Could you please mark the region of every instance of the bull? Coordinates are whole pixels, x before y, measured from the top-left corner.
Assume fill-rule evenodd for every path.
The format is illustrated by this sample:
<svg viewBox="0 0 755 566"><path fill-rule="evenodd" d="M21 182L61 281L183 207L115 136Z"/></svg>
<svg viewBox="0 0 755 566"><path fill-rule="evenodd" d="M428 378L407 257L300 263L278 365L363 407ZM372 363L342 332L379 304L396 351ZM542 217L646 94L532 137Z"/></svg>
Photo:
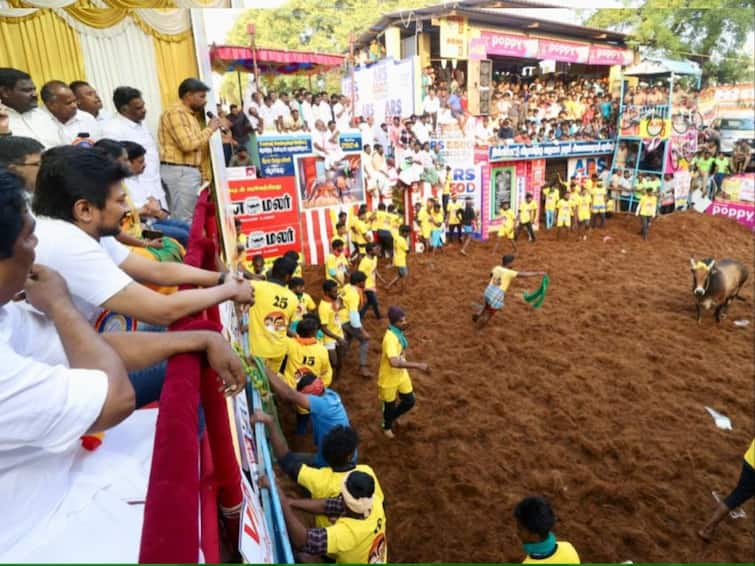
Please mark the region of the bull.
<svg viewBox="0 0 755 566"><path fill-rule="evenodd" d="M709 310L712 306L716 306L715 315L716 321L720 322L726 316L730 303L735 299L745 301L739 294L749 275L747 268L740 262L730 259L723 259L719 261L709 258L697 261L693 258L690 258L691 269L693 277L693 284L692 288L696 302L696 311L698 324L701 319L701 308Z"/></svg>

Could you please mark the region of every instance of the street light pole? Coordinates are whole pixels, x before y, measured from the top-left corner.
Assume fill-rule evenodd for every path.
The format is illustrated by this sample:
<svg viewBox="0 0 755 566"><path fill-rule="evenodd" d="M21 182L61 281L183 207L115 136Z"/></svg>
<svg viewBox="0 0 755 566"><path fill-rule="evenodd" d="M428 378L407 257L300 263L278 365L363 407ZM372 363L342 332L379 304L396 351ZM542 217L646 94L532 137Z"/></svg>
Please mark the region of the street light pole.
<svg viewBox="0 0 755 566"><path fill-rule="evenodd" d="M355 99L355 67L354 44L355 39L353 32L349 32L349 47L350 69L350 98L352 119L356 116Z"/></svg>

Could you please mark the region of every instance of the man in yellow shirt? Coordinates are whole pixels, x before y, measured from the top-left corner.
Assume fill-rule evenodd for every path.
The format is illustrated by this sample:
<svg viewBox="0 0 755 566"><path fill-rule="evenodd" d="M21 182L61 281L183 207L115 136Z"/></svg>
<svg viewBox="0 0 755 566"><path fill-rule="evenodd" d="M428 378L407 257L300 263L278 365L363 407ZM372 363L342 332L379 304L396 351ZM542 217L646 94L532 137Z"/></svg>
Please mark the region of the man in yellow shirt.
<svg viewBox="0 0 755 566"><path fill-rule="evenodd" d="M361 205L357 216L351 220L350 229L352 244L355 246L354 261L357 261L364 253L364 249L367 242L367 237L369 230L367 206L365 205Z"/></svg>
<svg viewBox="0 0 755 566"><path fill-rule="evenodd" d="M527 231L529 240L535 243L536 237L533 228L533 224L536 220L538 206L537 202L535 202L531 193L527 193L524 202L520 203L519 212L519 224L516 230L515 239L518 239L519 235L523 229Z"/></svg>
<svg viewBox="0 0 755 566"><path fill-rule="evenodd" d="M394 215L388 212L385 203L379 203L377 211L374 212L374 219L372 227L373 234L377 235L377 242L380 246L381 256L388 258L392 257L394 244L392 232L393 220Z"/></svg>
<svg viewBox="0 0 755 566"><path fill-rule="evenodd" d="M588 194L588 189L583 186L580 191L579 195L577 195L577 214L578 228L584 231L583 239L587 239L587 232L590 226L591 210L591 200L589 192Z"/></svg>
<svg viewBox="0 0 755 566"><path fill-rule="evenodd" d="M158 142L160 157L160 175L167 188L172 216L187 223L191 223L202 179L206 177L201 170L203 158L209 151L208 141L220 127L220 119L214 116L203 130L196 116L204 111L210 87L195 78L187 78L179 86L178 93L179 101L165 110L161 116L158 131Z"/></svg>
<svg viewBox="0 0 755 566"><path fill-rule="evenodd" d="M376 492L375 478L364 472L354 470L345 477L339 496L323 499L290 499L279 489L280 500L287 528L293 547L307 556L314 557L326 556L337 563L352 564L387 563L386 519L382 499ZM322 514L331 518L331 523L327 527L307 528L296 513L295 508L312 514ZM303 562L312 562L309 558Z"/></svg>
<svg viewBox="0 0 755 566"><path fill-rule="evenodd" d="M339 496L344 480L351 471L359 471L370 475L375 482L375 495L383 499L383 492L374 470L369 465L357 464L357 449L359 441L357 433L351 426L341 425L333 426L323 437L319 447L326 466L316 467L307 463L301 454L291 452L286 441L271 415L261 411L255 411L250 420L254 423L264 423L270 434L270 441L274 455L280 469L298 484L308 491L313 500ZM331 523L325 514L316 514L315 525L319 527L326 527Z"/></svg>
<svg viewBox="0 0 755 566"><path fill-rule="evenodd" d="M430 249L431 253L437 250L442 250L443 244L444 223L445 217L440 203L435 202L430 218L431 230Z"/></svg>
<svg viewBox="0 0 755 566"><path fill-rule="evenodd" d="M449 242L454 240L454 232L456 232L456 241L460 243L462 237L461 212L463 208L462 204L458 202L458 199L456 193L452 193L451 199L446 208L446 220L449 232Z"/></svg>
<svg viewBox="0 0 755 566"><path fill-rule="evenodd" d="M360 374L365 377L370 377L371 375L367 366L367 360L369 348L369 335L362 325L360 311L364 302L363 298L366 275L358 270L350 274L350 282L342 288L340 295L343 303L342 320L344 321L343 328L346 341L345 352L350 347L351 343L355 339L359 341L359 356Z"/></svg>
<svg viewBox="0 0 755 566"><path fill-rule="evenodd" d="M517 277L532 277L545 275L545 272L519 272L509 269L515 258L513 255L504 255L502 259L502 264L493 268L490 281L484 292L482 309L473 315L473 320L479 328L483 327L490 319L493 315L504 307L505 295L513 279Z"/></svg>
<svg viewBox="0 0 755 566"><path fill-rule="evenodd" d="M400 280L401 282L401 291L403 291L405 278L408 276L407 257L409 250L408 238L410 231L409 225L401 225L398 236L395 240L394 247L393 264L397 269L398 273L386 286L386 290L389 289Z"/></svg>
<svg viewBox="0 0 755 566"><path fill-rule="evenodd" d="M286 258L282 257L275 260L267 281L255 281L251 282L255 295L255 302L249 311L249 337L251 353L264 359L267 366L274 371L279 371L286 353L286 339L289 326L295 314L298 300L295 294L286 287L295 268L295 264Z"/></svg>
<svg viewBox="0 0 755 566"><path fill-rule="evenodd" d="M378 279L385 285L385 281L378 271L378 260L379 246L372 242L368 242L365 247L365 255L361 260L358 266L358 270L364 273L366 277L366 281L364 286L365 302L359 312L361 318L363 319L368 309L372 308L375 315L379 321L382 317L379 310L376 281Z"/></svg>
<svg viewBox="0 0 755 566"><path fill-rule="evenodd" d="M755 495L755 440L754 438L744 456L741 473L737 485L731 493L723 500L718 502L717 508L709 521L698 533L701 538L707 542L711 540L715 530L719 523L733 510L741 506Z"/></svg>
<svg viewBox="0 0 755 566"><path fill-rule="evenodd" d="M556 517L548 500L539 496L531 496L523 499L515 507L514 514L517 524L517 534L522 542L526 555L523 564L581 564L580 559L574 547L569 542L557 540L552 531L556 521Z"/></svg>
<svg viewBox="0 0 755 566"><path fill-rule="evenodd" d="M320 325L319 320L315 315L307 314L300 322L298 326L298 338L286 338L286 356L283 366L283 373L284 379L289 386L295 389L302 374L309 371L322 380L323 384L328 388L332 382L333 373L328 353L324 346L316 340L316 335Z"/></svg>
<svg viewBox="0 0 755 566"><path fill-rule="evenodd" d="M434 201L431 197L427 202L425 207L421 207L417 214L416 219L420 229L420 239L422 242L426 251L429 251L431 242L432 226L432 213L434 205Z"/></svg>
<svg viewBox="0 0 755 566"><path fill-rule="evenodd" d="M442 195L442 205L444 213L448 214L449 210L448 205L452 194L451 189L452 179L453 181L452 169L450 165L445 165L445 172Z"/></svg>
<svg viewBox="0 0 755 566"><path fill-rule="evenodd" d="M514 252L518 251L515 239L515 231L516 217L514 211L510 209L510 202L503 202L499 214L501 221L497 234L496 242L494 246L494 254L496 254L501 240L506 239L510 241Z"/></svg>
<svg viewBox="0 0 755 566"><path fill-rule="evenodd" d="M339 287L334 280L326 280L323 284L323 297L318 307L318 314L323 335L322 342L328 353L331 365L334 371L334 376L337 380L341 370L346 344L343 333L341 316L342 302L338 294Z"/></svg>
<svg viewBox="0 0 755 566"><path fill-rule="evenodd" d="M382 342L382 351L378 379L379 398L383 405L383 421L382 428L385 435L389 438L394 438L393 424L400 416L411 410L415 403L415 398L408 369L418 369L429 374L430 368L427 363L411 362L407 361L405 357L408 341L404 333L408 325L405 313L402 309L396 306L391 306L388 311L389 325Z"/></svg>
<svg viewBox="0 0 755 566"><path fill-rule="evenodd" d="M556 239L560 239L562 231L565 230L568 232L571 226L572 208L572 202L571 204L568 194L564 198L560 198L557 203L557 222L556 226L557 228Z"/></svg>
<svg viewBox="0 0 755 566"><path fill-rule="evenodd" d="M312 297L304 291L305 285L305 280L301 277L295 276L290 279L288 287L297 296L297 308L290 326L290 330L295 333L297 332L298 323L303 319L304 315L317 311L317 306Z"/></svg>
<svg viewBox="0 0 755 566"><path fill-rule="evenodd" d="M653 194L653 188L647 188L646 193L640 200L635 214L641 217L642 224L641 233L643 239L647 240L648 238L651 221L656 215L657 211L657 196Z"/></svg>
<svg viewBox="0 0 755 566"><path fill-rule="evenodd" d="M592 190L592 217L593 227L605 227L605 222L607 209L606 202L607 191L601 180L596 180L595 185Z"/></svg>
<svg viewBox="0 0 755 566"><path fill-rule="evenodd" d="M556 206L559 199L559 189L554 186L544 186L542 190L544 196L545 224L546 230L550 230L554 225Z"/></svg>
<svg viewBox="0 0 755 566"><path fill-rule="evenodd" d="M336 238L331 242L331 252L326 259L325 270L325 274L326 280L334 280L340 288L346 283L349 265L348 259L344 253L344 249L345 245L343 240Z"/></svg>

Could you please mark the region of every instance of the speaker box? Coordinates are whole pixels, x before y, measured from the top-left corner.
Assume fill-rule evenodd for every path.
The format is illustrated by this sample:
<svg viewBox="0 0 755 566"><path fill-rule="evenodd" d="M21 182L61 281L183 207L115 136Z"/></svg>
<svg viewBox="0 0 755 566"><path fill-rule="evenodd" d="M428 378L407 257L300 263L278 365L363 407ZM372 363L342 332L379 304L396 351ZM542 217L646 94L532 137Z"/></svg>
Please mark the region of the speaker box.
<svg viewBox="0 0 755 566"><path fill-rule="evenodd" d="M486 115L490 113L492 75L492 60L470 60L468 63L468 108L470 113L474 115Z"/></svg>

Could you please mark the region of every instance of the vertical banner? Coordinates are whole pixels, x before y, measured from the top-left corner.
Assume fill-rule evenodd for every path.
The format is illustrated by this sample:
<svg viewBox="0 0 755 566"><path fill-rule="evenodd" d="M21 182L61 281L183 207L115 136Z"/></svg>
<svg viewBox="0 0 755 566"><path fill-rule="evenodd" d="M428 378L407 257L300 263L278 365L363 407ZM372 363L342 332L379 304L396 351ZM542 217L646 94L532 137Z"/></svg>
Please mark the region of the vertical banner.
<svg viewBox="0 0 755 566"><path fill-rule="evenodd" d="M440 18L440 57L448 59L467 59L468 43L468 22L466 17L460 16L449 16Z"/></svg>
<svg viewBox="0 0 755 566"><path fill-rule="evenodd" d="M298 197L294 177L281 177L265 179L235 179L228 181L234 212L241 222L241 232L246 235L245 259L249 261L253 255L262 254L267 260L280 256L292 250L300 253L302 244L300 231Z"/></svg>
<svg viewBox="0 0 755 566"><path fill-rule="evenodd" d="M414 94L416 90L414 84L415 78L414 67L416 58L408 58L400 61L386 59L371 66L357 69L354 74L356 97L354 108L357 115L372 116L376 124L384 122L395 116L407 117L414 113L415 107ZM341 83L342 93L347 96L351 96L351 77L345 77Z"/></svg>

